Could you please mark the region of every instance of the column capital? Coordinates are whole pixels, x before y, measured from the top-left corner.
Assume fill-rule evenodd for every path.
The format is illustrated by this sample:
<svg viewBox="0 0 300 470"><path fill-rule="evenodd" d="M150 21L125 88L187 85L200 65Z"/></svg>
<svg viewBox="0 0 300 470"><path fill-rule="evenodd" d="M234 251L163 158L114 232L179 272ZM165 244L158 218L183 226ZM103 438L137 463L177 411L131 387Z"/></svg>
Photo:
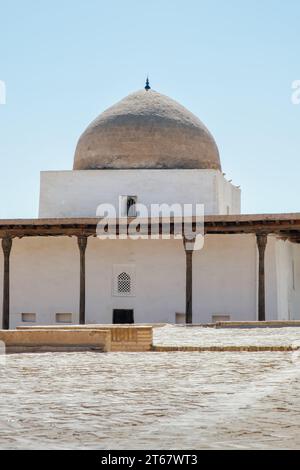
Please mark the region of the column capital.
<svg viewBox="0 0 300 470"><path fill-rule="evenodd" d="M83 252L86 250L87 244L87 236L83 235L81 235L77 237L78 246L80 251Z"/></svg>
<svg viewBox="0 0 300 470"><path fill-rule="evenodd" d="M186 253L192 253L194 251L195 239L196 238L189 239L185 237L183 237L183 242L184 248Z"/></svg>
<svg viewBox="0 0 300 470"><path fill-rule="evenodd" d="M256 235L257 245L259 250L264 250L266 247L268 234L264 232L260 233L261 232L257 232Z"/></svg>
<svg viewBox="0 0 300 470"><path fill-rule="evenodd" d="M5 257L9 257L11 251L12 245L12 238L10 237L6 237L2 238L2 246L3 252Z"/></svg>

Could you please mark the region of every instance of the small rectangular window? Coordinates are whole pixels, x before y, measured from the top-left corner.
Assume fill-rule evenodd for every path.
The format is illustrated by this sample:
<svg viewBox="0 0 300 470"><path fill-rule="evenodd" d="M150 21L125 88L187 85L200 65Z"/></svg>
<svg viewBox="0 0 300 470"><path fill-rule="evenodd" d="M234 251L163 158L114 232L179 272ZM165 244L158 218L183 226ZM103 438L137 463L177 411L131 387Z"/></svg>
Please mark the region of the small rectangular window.
<svg viewBox="0 0 300 470"><path fill-rule="evenodd" d="M127 216L130 217L135 217L137 216L136 207L137 201L137 197L135 196L128 196L127 199Z"/></svg>
<svg viewBox="0 0 300 470"><path fill-rule="evenodd" d="M28 322L32 323L36 322L36 313L23 313L21 314L22 322Z"/></svg>
<svg viewBox="0 0 300 470"><path fill-rule="evenodd" d="M72 314L70 313L56 313L56 323L59 323L68 324L72 323Z"/></svg>
<svg viewBox="0 0 300 470"><path fill-rule="evenodd" d="M125 196L121 196L120 199L120 216L123 217L136 217L137 215L136 207L137 201L137 196L131 195L127 195Z"/></svg>
<svg viewBox="0 0 300 470"><path fill-rule="evenodd" d="M185 324L186 322L186 315L183 313L176 313L175 318L176 325L177 324Z"/></svg>
<svg viewBox="0 0 300 470"><path fill-rule="evenodd" d="M212 315L212 323L221 322L231 321L230 320L230 315L226 314L216 314Z"/></svg>

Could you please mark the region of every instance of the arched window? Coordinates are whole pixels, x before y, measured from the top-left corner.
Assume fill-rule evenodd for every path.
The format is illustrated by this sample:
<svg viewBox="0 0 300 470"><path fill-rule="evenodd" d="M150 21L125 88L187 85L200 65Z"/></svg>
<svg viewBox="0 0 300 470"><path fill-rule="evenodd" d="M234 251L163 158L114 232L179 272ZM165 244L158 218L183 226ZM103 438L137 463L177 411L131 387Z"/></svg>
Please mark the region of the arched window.
<svg viewBox="0 0 300 470"><path fill-rule="evenodd" d="M118 275L118 293L125 293L129 294L131 291L131 279L130 275L125 272L123 272Z"/></svg>

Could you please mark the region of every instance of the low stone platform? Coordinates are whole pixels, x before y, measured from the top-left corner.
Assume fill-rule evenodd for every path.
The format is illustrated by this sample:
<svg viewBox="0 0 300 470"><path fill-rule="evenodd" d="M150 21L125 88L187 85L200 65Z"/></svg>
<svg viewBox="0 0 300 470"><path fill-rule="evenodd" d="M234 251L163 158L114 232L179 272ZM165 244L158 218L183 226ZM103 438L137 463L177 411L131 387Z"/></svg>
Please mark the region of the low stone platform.
<svg viewBox="0 0 300 470"><path fill-rule="evenodd" d="M111 350L111 335L109 330L96 330L92 329L78 330L61 330L38 329L24 331L18 330L0 330L0 341L5 342L6 352L10 353L17 352L39 352L78 351L87 350L103 352L107 352Z"/></svg>
<svg viewBox="0 0 300 470"><path fill-rule="evenodd" d="M277 322L220 322L213 328L198 327L167 325L155 328L154 325L112 325L108 324L86 325L62 325L20 326L16 330L0 331L0 339L6 343L8 352L30 351L34 352L51 351L77 351L86 350L120 352L180 352L266 352L271 351L275 352L294 351L300 350L300 321Z"/></svg>
<svg viewBox="0 0 300 470"><path fill-rule="evenodd" d="M152 347L153 337L152 326L144 325L114 325L104 324L98 325L68 325L30 326L19 326L16 331L23 332L23 333L31 331L44 331L55 332L64 331L66 335L69 332L102 331L107 332L110 336L110 346L108 350L114 352L138 352L151 351Z"/></svg>

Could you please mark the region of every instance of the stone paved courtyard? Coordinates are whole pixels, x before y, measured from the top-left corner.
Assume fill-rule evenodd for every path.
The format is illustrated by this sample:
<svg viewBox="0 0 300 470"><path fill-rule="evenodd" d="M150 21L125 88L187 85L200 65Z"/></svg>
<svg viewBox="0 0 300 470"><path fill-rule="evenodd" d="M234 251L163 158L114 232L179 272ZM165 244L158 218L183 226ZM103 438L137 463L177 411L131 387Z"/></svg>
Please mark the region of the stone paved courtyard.
<svg viewBox="0 0 300 470"><path fill-rule="evenodd" d="M49 448L148 449L281 448L300 448L300 360L298 352L230 353L195 353L56 353L7 355L5 365L0 365L0 448ZM300 338L300 328L257 330L222 330L175 327L165 327L155 330L155 344L199 344L203 342L251 342L287 344Z"/></svg>
<svg viewBox="0 0 300 470"><path fill-rule="evenodd" d="M185 345L202 346L245 346L249 345L272 346L300 346L300 327L268 328L223 328L218 329L203 327L192 327L167 325L161 328L154 328L154 344L177 346Z"/></svg>

